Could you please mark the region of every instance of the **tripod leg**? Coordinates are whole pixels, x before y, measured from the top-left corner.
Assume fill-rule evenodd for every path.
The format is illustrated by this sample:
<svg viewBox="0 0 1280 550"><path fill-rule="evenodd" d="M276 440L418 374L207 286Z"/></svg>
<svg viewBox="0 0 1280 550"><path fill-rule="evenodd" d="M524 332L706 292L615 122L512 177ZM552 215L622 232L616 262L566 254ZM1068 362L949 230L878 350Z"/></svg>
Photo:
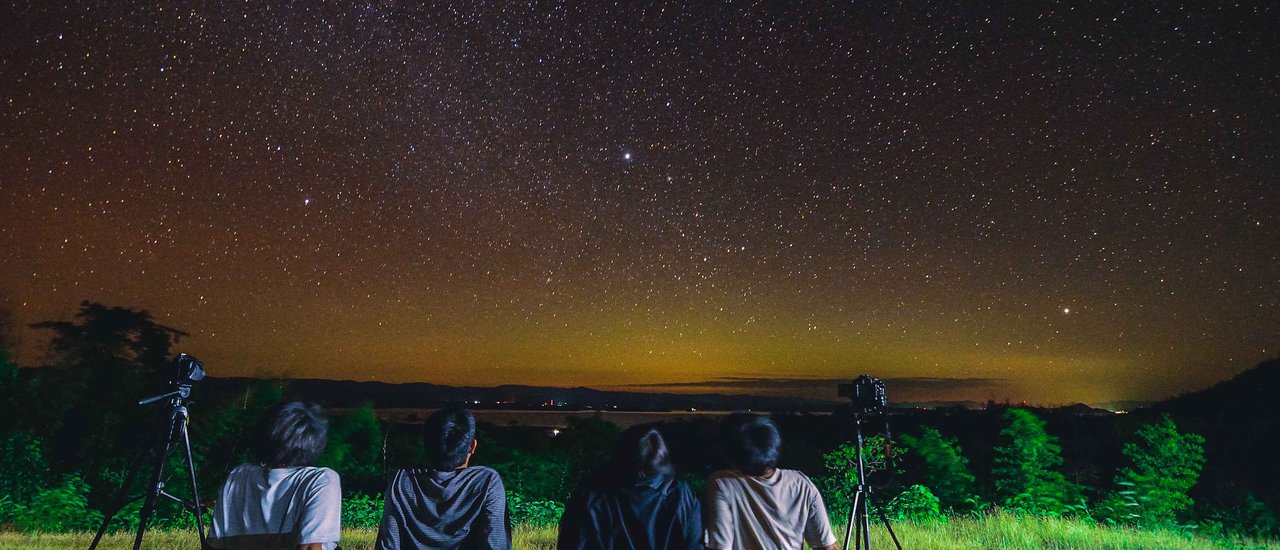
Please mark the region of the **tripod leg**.
<svg viewBox="0 0 1280 550"><path fill-rule="evenodd" d="M877 509L877 514L890 536L897 550L902 550L902 546L897 538L895 533L886 514L882 508Z"/></svg>
<svg viewBox="0 0 1280 550"><path fill-rule="evenodd" d="M870 493L863 493L858 520L859 525L858 527L861 537L861 546L866 550L871 550L869 513L870 497Z"/></svg>
<svg viewBox="0 0 1280 550"><path fill-rule="evenodd" d="M150 445L139 451L132 461L125 478L116 494L112 499L110 506L88 550L95 550L103 537L110 523L118 512L130 501L126 497L148 453Z"/></svg>
<svg viewBox="0 0 1280 550"><path fill-rule="evenodd" d="M854 520L856 512L857 500L859 495L855 492L854 496L854 500L852 501L846 526L846 530L844 536L844 540L842 548L849 550L849 546L850 538L853 533L854 525Z"/></svg>
<svg viewBox="0 0 1280 550"><path fill-rule="evenodd" d="M148 524L154 511L157 499L163 488L163 470L171 448L174 434L174 423L178 417L175 415L171 420L168 431L158 452L151 479L144 497L144 503L139 516L139 523L133 546L134 550L140 550L143 537Z"/></svg>
<svg viewBox="0 0 1280 550"><path fill-rule="evenodd" d="M851 504L850 510L845 532L843 548L849 550L849 545L850 537L854 534L855 524L855 519L857 515L857 510L859 501L862 495L861 492L855 492L853 500Z"/></svg>
<svg viewBox="0 0 1280 550"><path fill-rule="evenodd" d="M203 549L205 542L205 534L202 515L201 502L199 494L197 476L187 428L187 418L185 414L181 418L181 424L179 428L182 434L182 440L186 457L186 462L189 474L193 501L192 506L197 528L199 539Z"/></svg>

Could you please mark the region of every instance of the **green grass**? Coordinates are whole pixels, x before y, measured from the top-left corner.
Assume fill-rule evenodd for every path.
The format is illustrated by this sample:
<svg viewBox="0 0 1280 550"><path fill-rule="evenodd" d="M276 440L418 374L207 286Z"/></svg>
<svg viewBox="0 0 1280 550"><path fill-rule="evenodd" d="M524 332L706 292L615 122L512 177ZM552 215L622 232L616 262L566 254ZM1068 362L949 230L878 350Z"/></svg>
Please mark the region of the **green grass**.
<svg viewBox="0 0 1280 550"><path fill-rule="evenodd" d="M1194 537L1172 532L1093 526L1073 520L1024 518L1003 514L995 514L980 518L954 518L945 524L894 524L895 529L905 548L910 550L1025 549L1135 550L1230 549L1280 550L1280 543L1244 540L1228 540ZM46 550L87 547L93 535L88 533L50 534L32 534L0 532L0 548L16 550ZM518 549L550 550L555 548L556 531L554 527L516 526L513 545ZM198 548L194 531L158 531L148 533L144 549L183 550ZM375 534L372 530L345 530L341 545L346 550L366 550L372 548ZM101 548L110 549L131 548L132 538L129 534L116 534L107 538ZM882 527L873 527L872 542L874 548L892 548L892 544Z"/></svg>

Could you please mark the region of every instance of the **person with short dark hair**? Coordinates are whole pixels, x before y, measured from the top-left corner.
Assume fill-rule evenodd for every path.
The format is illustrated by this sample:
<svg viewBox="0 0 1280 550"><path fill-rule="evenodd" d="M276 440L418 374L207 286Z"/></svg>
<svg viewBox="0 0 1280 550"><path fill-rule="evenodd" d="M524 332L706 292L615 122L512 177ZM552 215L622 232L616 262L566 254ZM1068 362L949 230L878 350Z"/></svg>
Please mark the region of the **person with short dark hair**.
<svg viewBox="0 0 1280 550"><path fill-rule="evenodd" d="M635 426L623 432L608 465L582 483L568 502L560 522L558 548L562 550L615 549L623 550L702 549L701 507L696 496L687 484L674 478L668 449L660 433L652 426Z"/></svg>
<svg viewBox="0 0 1280 550"><path fill-rule="evenodd" d="M468 549L507 550L512 547L507 513L505 489L499 474L491 468L469 465L477 445L475 420L469 411L459 408L437 410L426 421L424 440L428 468L402 469L394 474L385 496L384 511L375 546L379 550L416 549Z"/></svg>
<svg viewBox="0 0 1280 550"><path fill-rule="evenodd" d="M291 402L273 407L264 415L256 429L251 447L254 463L240 465L230 473L217 501L207 542L210 547L237 550L269 549L330 550L336 548L340 538L341 491L339 474L330 469L313 466L326 447L328 422L317 405Z"/></svg>
<svg viewBox="0 0 1280 550"><path fill-rule="evenodd" d="M799 549L806 543L813 549L832 550L837 548L836 539L820 494L810 479L799 471L776 468L782 438L775 424L766 417L743 413L737 413L727 416L721 426L722 445L733 469L717 471L710 476L706 485L707 529L706 547L717 550L740 549L754 550Z"/></svg>

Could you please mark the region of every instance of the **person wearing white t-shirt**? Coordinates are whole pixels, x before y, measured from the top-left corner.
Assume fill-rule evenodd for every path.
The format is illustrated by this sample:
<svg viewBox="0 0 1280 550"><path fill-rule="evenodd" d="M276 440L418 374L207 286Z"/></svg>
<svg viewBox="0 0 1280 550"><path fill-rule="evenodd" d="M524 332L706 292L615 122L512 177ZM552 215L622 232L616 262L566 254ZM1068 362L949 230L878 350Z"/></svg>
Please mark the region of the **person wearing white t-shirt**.
<svg viewBox="0 0 1280 550"><path fill-rule="evenodd" d="M251 452L256 462L240 465L231 472L216 504L207 544L210 548L234 550L335 550L340 538L341 491L339 475L331 469L314 467L315 462L326 446L328 423L318 406L293 402L275 407L265 415L256 432Z"/></svg>
<svg viewBox="0 0 1280 550"><path fill-rule="evenodd" d="M820 494L810 479L800 471L776 468L782 438L775 424L767 418L742 412L727 416L721 427L722 444L734 468L715 472L709 477L706 487L706 548L718 550L800 550L806 542L814 550L839 550Z"/></svg>

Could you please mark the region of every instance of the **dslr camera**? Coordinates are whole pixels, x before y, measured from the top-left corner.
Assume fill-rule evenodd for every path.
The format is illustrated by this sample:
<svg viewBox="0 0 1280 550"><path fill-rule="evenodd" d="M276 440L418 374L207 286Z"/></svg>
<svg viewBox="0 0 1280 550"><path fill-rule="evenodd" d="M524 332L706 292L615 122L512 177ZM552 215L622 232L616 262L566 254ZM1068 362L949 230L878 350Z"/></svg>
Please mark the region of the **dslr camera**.
<svg viewBox="0 0 1280 550"><path fill-rule="evenodd" d="M854 414L865 415L880 414L887 410L887 392L885 384L882 380L866 375L861 375L850 383L838 385L838 393L840 397L848 397L851 401Z"/></svg>

